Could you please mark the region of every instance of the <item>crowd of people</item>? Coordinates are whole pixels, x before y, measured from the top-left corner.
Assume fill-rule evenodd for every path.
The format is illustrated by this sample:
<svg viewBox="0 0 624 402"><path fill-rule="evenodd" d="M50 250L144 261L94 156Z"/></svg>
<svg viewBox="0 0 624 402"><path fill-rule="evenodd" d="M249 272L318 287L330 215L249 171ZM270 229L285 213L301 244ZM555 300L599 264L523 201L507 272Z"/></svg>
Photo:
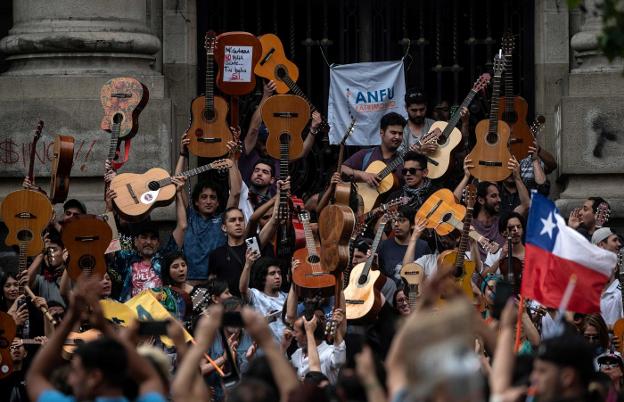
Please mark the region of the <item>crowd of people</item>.
<svg viewBox="0 0 624 402"><path fill-rule="evenodd" d="M180 175L189 162L188 135L183 135L172 181L177 190L175 201L176 224L171 231L157 221L126 222L114 207L115 191L107 186L104 198L107 212L113 212L120 234L120 250L107 254L107 271L102 278L85 275L73 282L66 269L70 258L61 238L64 223L88 212L83 201L71 199L64 203L64 214L44 231L45 249L29 262L27 270L18 272L17 255L3 258L0 277L0 307L17 325L17 335L8 346L13 371L0 380L1 402L96 400L179 401L461 401L531 401L619 401L624 379L624 362L619 351L623 345L614 328L624 316L617 266L603 291L600 312L587 315L559 311L530 300L518 304L517 292L502 306L495 303L497 287L506 277L500 267L511 257L524 262L526 221L531 202L531 190L549 196L548 174L557 167L554 156L534 142L526 159L506 161L510 176L501 182L478 182L472 227L482 237L501 246L496 251L471 238L465 257L476 265L468 293L458 287L449 271L439 266L439 255L460 245L460 229L442 237L416 214L431 194L442 188L450 189L460 203L472 176L473 161L466 156L474 142L474 125L466 108L456 111L462 116L458 125L463 137L447 173L439 179L428 179L428 156L436 151L438 143L421 141L436 120L450 119L448 103L437 105L429 119L428 102L424 94L412 90L404 97L408 119L390 112L379 121L380 145L354 152L324 186L327 190L303 199L311 218L313 236L318 236L318 217L332 200L332 184L350 182L377 187L381 178L365 170L374 161L390 162L404 149L403 163L393 172L400 186L379 198L383 202L404 198L383 230L378 249L372 249L379 222L369 222L367 230L353 237L349 268L370 260L381 278L379 313L366 320L347 320L349 305L343 294L303 291L294 284L291 274L303 261L281 258L275 238L282 221L278 212L280 195L292 196L290 177L280 181L279 163L266 154L267 133L258 106L242 136L242 155L226 173L210 172L189 190L186 178ZM140 322L121 324L105 319L102 300L125 302L147 291L152 293L171 316L162 332L170 341L146 332ZM608 227L596 225L597 208L606 201L598 196L589 198L569 215L568 224L597 246L617 254L621 246L620 236ZM312 150L322 119L316 111L304 132L304 156ZM422 268L423 279L416 290L401 274L401 267L415 263ZM82 342L72 351L65 351L68 336L97 330L96 339ZM260 105L275 92L275 83L266 82ZM350 207L360 217L362 206L354 190ZM107 161L105 181L108 185L117 174ZM20 293L20 285L28 285L37 297L30 298ZM45 307L59 324L55 326L41 314ZM37 189L36 184L25 181L26 188ZM232 155L239 144L229 142ZM185 336L185 330L195 337L191 343Z"/></svg>

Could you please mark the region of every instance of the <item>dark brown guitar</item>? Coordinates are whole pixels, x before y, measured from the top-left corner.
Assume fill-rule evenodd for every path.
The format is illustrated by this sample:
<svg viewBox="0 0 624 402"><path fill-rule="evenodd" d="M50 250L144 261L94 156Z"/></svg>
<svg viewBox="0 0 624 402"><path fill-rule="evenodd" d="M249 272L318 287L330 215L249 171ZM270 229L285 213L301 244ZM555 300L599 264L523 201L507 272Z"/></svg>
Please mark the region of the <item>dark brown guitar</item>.
<svg viewBox="0 0 624 402"><path fill-rule="evenodd" d="M100 99L104 112L100 127L103 130L111 133L110 144L108 158L111 162L114 170L119 169L128 160L131 143L131 139L138 131L138 116L146 105L149 99L149 92L146 86L134 78L128 77L118 77L110 80L101 88ZM120 158L119 151L121 139L124 141L124 156Z"/></svg>
<svg viewBox="0 0 624 402"><path fill-rule="evenodd" d="M214 57L219 66L216 83L217 87L225 94L239 96L249 94L256 88L256 76L253 69L261 57L262 47L257 37L250 33L237 31L223 33L217 36Z"/></svg>
<svg viewBox="0 0 624 402"><path fill-rule="evenodd" d="M336 203L344 205L349 206L350 204L351 193L354 185L350 182L347 183L343 183L333 184L334 188L334 199ZM339 171L344 159L344 150L346 142L348 138L353 132L356 125L356 121L355 117L352 117L350 126L347 129L339 145L339 152L337 164L337 171Z"/></svg>
<svg viewBox="0 0 624 402"><path fill-rule="evenodd" d="M67 267L68 274L75 282L83 272L100 277L102 277L106 271L106 261L104 255L112 239L112 232L110 226L100 217L93 215L81 215L73 217L68 221L63 224L62 237L64 245L70 256Z"/></svg>
<svg viewBox="0 0 624 402"><path fill-rule="evenodd" d="M194 99L191 105L191 124L187 132L190 138L189 151L198 157L216 158L225 155L228 151L227 142L232 141L232 134L227 122L228 108L227 101L221 97L214 95L214 76L213 69L216 40L214 31L208 31L205 36L204 45L207 59L205 83L205 94Z"/></svg>
<svg viewBox="0 0 624 402"><path fill-rule="evenodd" d="M12 316L5 312L0 312L0 380L12 374L13 370L13 363L10 352L10 346L16 335L16 325Z"/></svg>
<svg viewBox="0 0 624 402"><path fill-rule="evenodd" d="M515 38L510 32L506 32L502 39L502 45L505 62L505 71L503 75L505 88L505 95L498 100L502 105L498 114L498 119L507 123L511 130L511 135L509 141L510 152L517 158L518 162L528 156L529 148L532 144L532 136L526 120L528 109L528 103L524 98L514 93L513 82L513 75L512 56L515 45Z"/></svg>
<svg viewBox="0 0 624 402"><path fill-rule="evenodd" d="M67 198L69 190L70 175L73 164L74 148L75 141L73 137L67 136L57 135L54 142L53 149L53 156L51 173L50 194L50 200L55 204L64 202Z"/></svg>

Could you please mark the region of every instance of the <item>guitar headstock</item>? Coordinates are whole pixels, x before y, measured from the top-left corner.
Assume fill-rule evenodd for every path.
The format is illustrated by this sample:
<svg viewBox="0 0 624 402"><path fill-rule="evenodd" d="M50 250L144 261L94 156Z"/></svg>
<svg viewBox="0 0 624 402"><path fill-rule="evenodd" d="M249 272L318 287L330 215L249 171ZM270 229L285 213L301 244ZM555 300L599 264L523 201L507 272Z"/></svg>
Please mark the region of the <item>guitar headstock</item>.
<svg viewBox="0 0 624 402"><path fill-rule="evenodd" d="M491 79L491 75L488 73L483 73L477 80L474 84L472 89L474 90L472 91L478 92L484 89L488 86Z"/></svg>
<svg viewBox="0 0 624 402"><path fill-rule="evenodd" d="M494 241L490 241L490 240L482 236L478 241L479 245L486 251L491 254L496 254L500 248L500 245Z"/></svg>
<svg viewBox="0 0 624 402"><path fill-rule="evenodd" d="M299 220L303 223L308 223L310 220L310 215L308 211L304 209L300 209L298 210L298 214Z"/></svg>
<svg viewBox="0 0 624 402"><path fill-rule="evenodd" d="M502 50L499 50L499 53L496 54L494 58L493 66L494 74L495 76L501 78L502 74L505 69L505 62L504 58L502 54Z"/></svg>
<svg viewBox="0 0 624 402"><path fill-rule="evenodd" d="M597 210L595 216L595 225L598 229L599 228L603 226L607 223L610 217L611 210L606 202L601 202L597 208Z"/></svg>
<svg viewBox="0 0 624 402"><path fill-rule="evenodd" d="M204 47L207 52L208 55L214 55L214 51L217 43L216 35L215 31L207 31L205 35L204 43Z"/></svg>
<svg viewBox="0 0 624 402"><path fill-rule="evenodd" d="M530 126L530 130L533 136L536 137L537 135L541 130L544 126L545 122L545 117L542 115L538 115L534 121L532 122Z"/></svg>
<svg viewBox="0 0 624 402"><path fill-rule="evenodd" d="M468 184L465 188L465 194L464 196L466 204L468 209L470 209L474 208L475 203L476 199L476 186L473 184Z"/></svg>
<svg viewBox="0 0 624 402"><path fill-rule="evenodd" d="M340 143L344 145L346 142L346 141L353 132L355 128L356 124L356 118L353 116L351 116L351 122L344 135Z"/></svg>
<svg viewBox="0 0 624 402"><path fill-rule="evenodd" d="M37 126L35 130L34 140L36 141L40 139L44 125L44 121L43 120L39 120Z"/></svg>
<svg viewBox="0 0 624 402"><path fill-rule="evenodd" d="M504 33L504 34L501 41L502 49L503 53L505 57L510 57L512 54L515 47L515 36L512 32L508 31Z"/></svg>
<svg viewBox="0 0 624 402"><path fill-rule="evenodd" d="M382 204L382 210L388 212L392 213L396 211L400 206L406 205L409 201L409 197L407 197L403 196L390 201L384 204Z"/></svg>
<svg viewBox="0 0 624 402"><path fill-rule="evenodd" d="M230 169L233 165L232 161L228 159L221 159L210 163L210 168L214 170L225 171Z"/></svg>

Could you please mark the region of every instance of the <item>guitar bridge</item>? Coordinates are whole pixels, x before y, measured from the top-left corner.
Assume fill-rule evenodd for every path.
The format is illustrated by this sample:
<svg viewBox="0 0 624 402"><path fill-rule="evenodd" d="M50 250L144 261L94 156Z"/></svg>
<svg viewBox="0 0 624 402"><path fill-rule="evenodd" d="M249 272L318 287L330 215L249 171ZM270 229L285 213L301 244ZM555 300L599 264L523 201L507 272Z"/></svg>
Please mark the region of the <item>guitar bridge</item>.
<svg viewBox="0 0 624 402"><path fill-rule="evenodd" d="M502 162L496 161L485 161L481 160L477 163L482 166L498 167L502 167Z"/></svg>
<svg viewBox="0 0 624 402"><path fill-rule="evenodd" d="M218 143L222 141L222 139L221 138L209 137L200 137L202 138L197 138L197 142L204 143Z"/></svg>
<svg viewBox="0 0 624 402"><path fill-rule="evenodd" d="M364 301L362 300L354 300L349 299L345 300L345 303L348 304L364 304Z"/></svg>
<svg viewBox="0 0 624 402"><path fill-rule="evenodd" d="M130 183L129 182L126 186L132 199L134 200L135 204L139 204L139 200L136 194L132 188Z"/></svg>

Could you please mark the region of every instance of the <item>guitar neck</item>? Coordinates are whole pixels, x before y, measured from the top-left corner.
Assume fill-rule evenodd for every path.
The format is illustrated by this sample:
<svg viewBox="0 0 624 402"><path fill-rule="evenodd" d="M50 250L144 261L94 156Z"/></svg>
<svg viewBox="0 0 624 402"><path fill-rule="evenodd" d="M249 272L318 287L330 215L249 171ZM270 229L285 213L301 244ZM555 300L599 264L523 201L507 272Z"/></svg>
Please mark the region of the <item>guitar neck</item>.
<svg viewBox="0 0 624 402"><path fill-rule="evenodd" d="M214 109L214 94L213 79L214 75L213 70L213 60L214 56L212 52L207 51L206 79L205 86L205 112L212 112Z"/></svg>
<svg viewBox="0 0 624 402"><path fill-rule="evenodd" d="M113 161L116 155L117 146L120 130L120 123L114 122L113 123L111 127L111 136L109 148L108 159L109 161Z"/></svg>
<svg viewBox="0 0 624 402"><path fill-rule="evenodd" d="M317 255L316 246L314 236L310 224L309 218L302 219L300 215L300 220L303 225L308 256Z"/></svg>
<svg viewBox="0 0 624 402"><path fill-rule="evenodd" d="M393 172L398 166L404 162L403 158L406 152L407 147L404 147L397 151L397 156L389 163L386 166L382 171L378 173L378 177L383 180L387 176Z"/></svg>
<svg viewBox="0 0 624 402"><path fill-rule="evenodd" d="M206 165L200 166L193 169L188 170L179 174L179 176L182 176L186 178L192 177L207 171L214 169L214 165L211 163ZM162 187L172 184L172 180L171 176L166 178L158 181L159 186Z"/></svg>
<svg viewBox="0 0 624 402"><path fill-rule="evenodd" d="M454 216L452 216L445 222L448 223L458 230L463 231L463 226L462 221L457 220ZM470 229L468 235L471 238L481 244L481 241L485 238L475 230ZM488 242L490 242L489 239Z"/></svg>
<svg viewBox="0 0 624 402"><path fill-rule="evenodd" d="M449 136L452 131L457 125L461 117L460 110L465 107L466 108L471 104L477 92L473 89L471 89L466 97L455 113L450 118L447 125L441 135L441 138L445 139Z"/></svg>
<svg viewBox="0 0 624 402"><path fill-rule="evenodd" d="M19 245L19 255L18 272L18 276L27 269L27 248L28 246L26 242L20 240ZM18 285L19 294L22 295L25 293L25 287L21 281Z"/></svg>
<svg viewBox="0 0 624 402"><path fill-rule="evenodd" d="M374 259L374 255L379 245L386 223L387 222L382 222L379 227L377 231L373 242L370 249L371 251L371 256L367 260L364 267L362 272L362 276L367 276L371 268Z"/></svg>
<svg viewBox="0 0 624 402"><path fill-rule="evenodd" d="M509 110L513 109L513 102L515 94L514 95L513 82L512 57L511 51L507 54L505 54L505 70L503 74L505 85L505 100L506 104L505 106L505 110Z"/></svg>
<svg viewBox="0 0 624 402"><path fill-rule="evenodd" d="M288 178L289 158L289 140L285 140L280 142L280 180L284 181ZM284 191L280 191L280 206L284 208L288 208L288 194Z"/></svg>
<svg viewBox="0 0 624 402"><path fill-rule="evenodd" d="M309 104L312 113L313 112L317 111L320 113L318 110L307 96L290 77L287 73L282 79L283 82L288 86L292 93L301 97Z"/></svg>
<svg viewBox="0 0 624 402"><path fill-rule="evenodd" d="M417 296L418 294L417 289L418 285L413 284L409 284L408 287L409 299L410 311L413 312L415 311L417 304Z"/></svg>
<svg viewBox="0 0 624 402"><path fill-rule="evenodd" d="M463 228L458 249L457 259L456 260L455 267L463 267L464 264L465 254L468 248L468 241L470 229L472 218L472 214L473 208L468 206L463 222Z"/></svg>
<svg viewBox="0 0 624 402"><path fill-rule="evenodd" d="M489 133L497 134L498 130L498 114L500 91L500 85L501 73L495 73L493 81L493 89L492 96L490 113L489 122Z"/></svg>

